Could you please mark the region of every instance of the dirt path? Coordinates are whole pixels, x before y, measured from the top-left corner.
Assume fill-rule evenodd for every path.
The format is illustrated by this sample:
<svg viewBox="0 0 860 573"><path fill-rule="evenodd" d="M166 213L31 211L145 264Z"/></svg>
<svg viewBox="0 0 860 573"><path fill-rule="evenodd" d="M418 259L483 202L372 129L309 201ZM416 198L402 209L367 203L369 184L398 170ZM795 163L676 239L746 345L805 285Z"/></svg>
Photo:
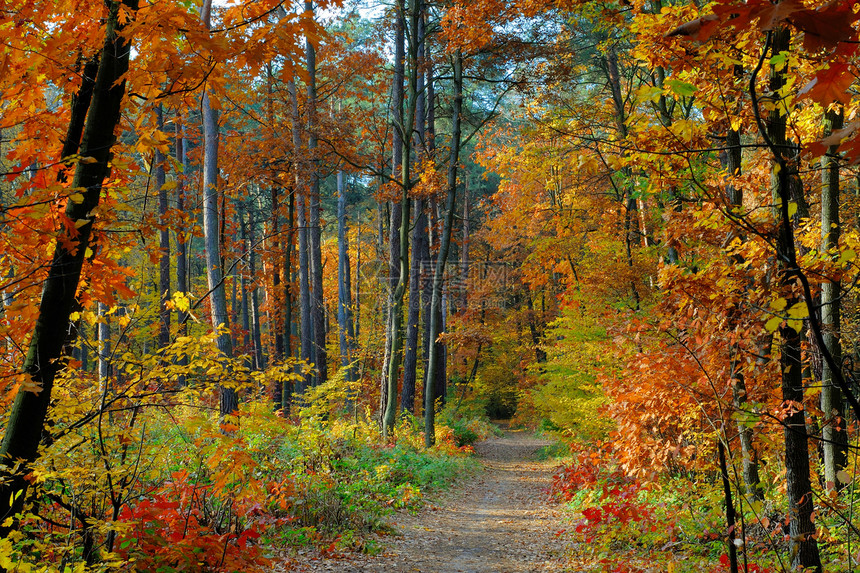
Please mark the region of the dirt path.
<svg viewBox="0 0 860 573"><path fill-rule="evenodd" d="M431 506L417 515L397 514L393 524L400 535L384 538L386 549L380 556L317 564L316 570L358 573L506 573L556 572L562 571L563 542L554 534L564 527L558 510L547 502L546 490L550 485L554 462L539 462L534 459L538 450L550 442L532 438L521 432L507 432L503 438L494 438L475 445L485 469L449 494L438 506Z"/></svg>

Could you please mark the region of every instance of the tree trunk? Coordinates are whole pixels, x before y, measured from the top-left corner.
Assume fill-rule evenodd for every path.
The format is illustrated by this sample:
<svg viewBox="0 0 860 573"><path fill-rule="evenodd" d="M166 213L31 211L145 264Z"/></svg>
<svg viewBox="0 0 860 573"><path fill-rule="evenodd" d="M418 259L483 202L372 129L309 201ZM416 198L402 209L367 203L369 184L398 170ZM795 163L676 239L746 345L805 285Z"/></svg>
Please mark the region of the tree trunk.
<svg viewBox="0 0 860 573"><path fill-rule="evenodd" d="M401 395L401 411L414 414L417 374L420 320L422 305L422 275L427 261L422 256L424 251L428 251L427 222L424 199L417 199L415 206L415 218L412 234L413 256L411 261L410 270L407 318L406 345L404 356L404 366L403 385ZM416 74L415 140L413 147L416 151L416 158L424 147L426 131L425 126L425 96L424 89L425 77L423 72ZM417 25L418 45L418 69L423 71L425 44L424 3L418 0L418 8L419 12Z"/></svg>
<svg viewBox="0 0 860 573"><path fill-rule="evenodd" d="M411 154L413 146L412 134L415 120L418 70L417 59L418 15L417 0L409 0L407 13L408 23L406 30L408 37L406 56L408 60L408 78L405 98L406 104L401 124L394 129L401 129L401 138L403 149L400 179L401 193L400 207L401 213L401 222L398 230L400 245L399 270L397 284L393 294L389 332L391 343L391 349L388 367L388 386L387 399L383 423L383 435L389 435L395 423L397 404L397 387L403 338L403 302L406 291L409 270L408 243L409 239L408 235L411 205L410 193L411 183ZM403 6L400 2L401 11Z"/></svg>
<svg viewBox="0 0 860 573"><path fill-rule="evenodd" d="M337 207L338 233L338 306L339 345L341 365L345 369L345 381L350 382L354 381L354 374L351 366L355 334L353 324L352 301L350 286L350 265L347 236L348 232L346 221L346 196L343 171L339 171L337 177L338 201Z"/></svg>
<svg viewBox="0 0 860 573"><path fill-rule="evenodd" d="M168 209L168 192L166 187L165 166L164 167L165 157L157 147L154 155L155 183L158 190L158 208L160 229L159 238L160 255L159 260L159 299L160 303L159 312L160 317L159 340L159 347L163 348L170 343L170 335L171 313L165 303L170 297L170 233L166 217ZM162 107L159 103L156 107L156 114L157 130L162 131L164 127Z"/></svg>
<svg viewBox="0 0 860 573"><path fill-rule="evenodd" d="M469 254L470 225L469 221L470 215L469 179L467 175L465 181L463 205L462 237L460 263L460 272L461 290L459 304L459 310L461 313L466 311L468 303Z"/></svg>
<svg viewBox="0 0 860 573"><path fill-rule="evenodd" d="M185 181L190 169L187 153L187 141L185 137L180 115L177 111L175 130L175 155L176 163L181 166L181 173L177 174L176 199L176 206L179 213L185 213ZM176 232L176 284L177 292L184 295L188 292L188 234L184 227ZM180 309L177 313L178 336L187 336L187 326L188 314ZM186 383L185 374L178 377L178 385L183 388ZM188 362L187 356L182 355L178 361L181 366L186 366Z"/></svg>
<svg viewBox="0 0 860 573"><path fill-rule="evenodd" d="M812 517L813 502L809 468L809 457L805 411L803 407L803 387L800 334L787 322L780 329L780 366L784 406L792 412L783 420L785 445L786 480L790 522L789 531L793 567L809 568L820 573L822 568ZM785 293L791 292L798 268L789 204L792 192L792 179L797 177L796 167L785 152L787 116L776 105L767 118L767 134L774 147L777 164L775 193L779 199L779 226L777 242L777 259L779 263L781 287ZM774 57L790 49L790 33L788 28L777 28L772 33L772 53ZM785 85L784 71L772 69L769 88L777 94ZM797 301L795 297L787 296L789 309Z"/></svg>
<svg viewBox="0 0 860 573"><path fill-rule="evenodd" d="M220 352L228 358L233 358L232 337L229 328L229 319L226 301L226 292L223 284L218 204L218 154L219 140L218 113L210 104L208 90L204 90L201 104L204 146L203 163L203 224L207 272L207 284L210 291L211 325L218 331L216 344ZM219 411L222 416L232 414L238 407L238 397L235 389L221 384L219 388ZM201 21L206 28L210 29L211 0L204 0L201 12Z"/></svg>
<svg viewBox="0 0 860 573"><path fill-rule="evenodd" d="M822 361L821 409L823 413L823 444L825 481L841 489L842 485L837 477L837 473L848 465L848 441L843 398L840 389L833 383L831 371L827 361ZM841 230L839 206L840 196L840 171L837 156L837 146L833 146L822 160L823 180L821 203L822 254L838 249ZM821 320L825 345L838 366L842 361L842 352L840 339L841 321L841 283L839 279L824 281L821 286ZM843 127L843 109L829 109L825 116L825 133L829 134Z"/></svg>
<svg viewBox="0 0 860 573"><path fill-rule="evenodd" d="M400 252L401 246L399 230L401 226L402 214L402 205L391 201L389 205L389 241L388 290L385 345L380 390L380 420L385 432L385 421L390 405L396 400L396 396L390 396L392 386L396 391L397 381L391 382L389 376L394 338L399 335L393 331L394 315L394 305L396 287L400 279ZM395 28L394 69L391 94L392 136L392 180L397 176L397 172L402 169L403 146L404 104L405 52L405 29L404 0L398 0L395 5Z"/></svg>
<svg viewBox="0 0 860 573"><path fill-rule="evenodd" d="M421 257L425 251L429 251L427 233L427 220L423 200L417 199L415 206L415 218L412 235L413 255L410 268L408 309L407 314L406 348L404 355L404 372L401 399L401 411L414 414L415 409L415 399L417 372L420 320L420 313L422 305L422 276L427 260Z"/></svg>
<svg viewBox="0 0 860 573"><path fill-rule="evenodd" d="M294 277L294 246L295 224L295 188L289 193L288 212L288 228L284 276L284 295L285 299L284 328L284 336L285 356L291 359L294 355L293 343L294 307L293 291ZM289 416L291 408L294 389L292 380L285 380L282 384L281 401L281 409L284 416Z"/></svg>
<svg viewBox="0 0 860 573"><path fill-rule="evenodd" d="M440 332L439 328L443 278L449 250L456 202L456 192L460 150L463 77L462 54L458 49L453 58L453 86L454 94L452 106L452 130L447 180L448 193L444 225L434 274L429 344L430 348L425 383L425 444L428 448L435 443L435 431L436 373L440 356L436 351L437 341Z"/></svg>
<svg viewBox="0 0 860 573"><path fill-rule="evenodd" d="M97 305L99 322L97 323L98 361L98 374L99 390L101 394L106 390L109 383L110 369L111 344L110 337L110 325L107 313L108 309L104 303L100 302Z"/></svg>
<svg viewBox="0 0 860 573"><path fill-rule="evenodd" d="M631 273L630 286L634 310L641 310L641 296L633 274L634 264L633 247L640 244L638 229L634 231L633 225L635 221L638 227L637 201L632 195L632 190L629 183L625 183L620 197L625 207L623 227L626 262ZM617 53L612 46L604 60L607 78L613 103L618 139L624 141L629 133L626 124L626 115L621 87L621 81ZM632 178L629 169L626 169L625 179L631 182Z"/></svg>
<svg viewBox="0 0 860 573"><path fill-rule="evenodd" d="M82 105L71 120L67 144L77 136L70 128L86 116L79 153L94 160L76 164L72 188L82 189L83 200L78 203L68 199L65 210L67 220L76 224L72 227L61 226L59 235L69 237L70 241L56 241L54 254L43 287L38 316L22 370L30 377L30 383L20 388L11 407L0 451L0 458L4 464L0 470L0 536L5 537L14 526L13 520L8 520L24 508L30 465L36 459L56 375L64 366L62 354L85 254L90 242L94 219L93 212L100 200L102 185L108 173L115 130L119 124L121 103L125 92L125 83L122 79L128 68L130 39L119 34L125 24L118 17L121 4L131 17L137 9L137 0L114 1L109 2L109 12L106 22L106 35L94 84L84 78L83 83L93 91L89 111ZM17 471L6 463L7 459L15 465L22 461Z"/></svg>
<svg viewBox="0 0 860 573"><path fill-rule="evenodd" d="M321 245L320 206L320 195L319 160L315 156L317 144L316 123L316 56L313 44L307 39L306 44L306 59L308 75L307 95L308 117L308 151L311 156L311 163L309 203L309 231L312 278L312 310L314 334L314 361L317 371L315 382L318 386L327 380L326 317L324 301ZM305 0L305 11L313 15L313 1Z"/></svg>
<svg viewBox="0 0 860 573"><path fill-rule="evenodd" d="M252 353L253 347L251 333L251 316L250 303L248 289L249 284L247 270L240 273L241 310L241 314L243 337L242 343L243 345L242 352L249 354L249 359L245 362L250 369L256 369L255 353ZM247 219L245 211L244 203L240 201L238 207L238 212L240 227L240 238L242 245L242 257L247 265L249 257L251 246L248 239L248 230Z"/></svg>
<svg viewBox="0 0 860 573"><path fill-rule="evenodd" d="M742 458L742 471L745 488L748 495L754 499L761 500L765 498L760 479L758 455L753 442L753 429L742 420L738 420L737 425ZM733 344L730 351L730 379L732 387L733 405L736 411L743 412L747 407L747 391L744 374L740 371L742 363L740 357L741 350L738 344ZM728 149L725 154L724 165L730 179L741 174L742 151L739 132L730 128L727 133L726 145ZM726 187L727 198L731 207L737 209L742 209L743 203L743 191L730 182ZM744 260L738 256L733 256L732 261L739 269ZM736 317L732 314L730 318L730 324L733 329L736 325Z"/></svg>
<svg viewBox="0 0 860 573"><path fill-rule="evenodd" d="M301 166L303 162L297 161L293 168L295 172L295 192L299 194L296 198L296 216L298 236L299 276L299 310L300 332L300 352L301 360L310 365L314 363L314 356L312 350L312 327L308 246L308 233L306 211L306 194L299 191L302 187L301 176ZM302 146L299 110L296 85L293 80L289 80L288 87L291 101L292 115L291 127L294 153L298 156ZM308 380L303 378L297 382L295 390L298 395L302 395L308 384Z"/></svg>
<svg viewBox="0 0 860 573"><path fill-rule="evenodd" d="M263 350L260 314L259 291L257 283L257 263L256 259L257 255L255 246L256 242L256 222L253 214L249 213L248 224L249 276L250 274L250 301L251 319L250 323L253 348L254 366L255 370L264 370L266 367L265 356Z"/></svg>

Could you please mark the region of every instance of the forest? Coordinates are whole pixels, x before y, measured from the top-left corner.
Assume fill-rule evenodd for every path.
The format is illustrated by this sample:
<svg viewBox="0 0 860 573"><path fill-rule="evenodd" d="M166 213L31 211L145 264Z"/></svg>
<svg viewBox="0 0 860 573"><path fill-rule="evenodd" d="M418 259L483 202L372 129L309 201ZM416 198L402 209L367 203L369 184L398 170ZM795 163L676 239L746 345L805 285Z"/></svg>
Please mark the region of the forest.
<svg viewBox="0 0 860 573"><path fill-rule="evenodd" d="M560 517L498 532L514 546L536 536L565 544L554 556L560 571L842 572L860 567L860 493L855 486L860 445L860 64L860 3L847 0L301 0L5 0L0 15L0 571L188 571L449 571L441 565L400 569L390 564L392 543L409 553L410 534L394 532L390 519L413 519L431 546L444 543L422 511L461 534L456 505L436 507L440 491L480 498L474 475L500 476L514 455L543 460L548 490L526 484L535 466L515 466L522 489L498 494L552 508Z"/></svg>

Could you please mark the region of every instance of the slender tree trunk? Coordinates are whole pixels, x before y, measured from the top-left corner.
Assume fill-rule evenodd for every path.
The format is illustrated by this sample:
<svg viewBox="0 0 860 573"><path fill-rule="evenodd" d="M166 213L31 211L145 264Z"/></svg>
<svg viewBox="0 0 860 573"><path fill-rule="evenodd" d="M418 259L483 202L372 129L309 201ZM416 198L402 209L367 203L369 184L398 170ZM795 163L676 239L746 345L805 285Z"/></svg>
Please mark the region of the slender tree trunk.
<svg viewBox="0 0 860 573"><path fill-rule="evenodd" d="M435 403L436 399L435 384L439 358L435 349L440 331L439 316L442 294L442 283L449 250L456 202L456 192L460 150L463 77L462 53L458 50L453 57L453 84L454 94L452 108L452 130L447 181L448 194L444 226L434 275L429 343L430 347L428 364L425 382L425 444L428 448L435 443Z"/></svg>
<svg viewBox="0 0 860 573"><path fill-rule="evenodd" d="M738 434L741 447L744 485L748 495L757 500L762 500L764 495L759 474L759 462L753 439L754 434L753 429L741 419L737 423ZM732 386L733 404L736 411L743 412L747 407L747 389L744 375L742 371L741 350L738 344L733 344L731 349L730 378ZM729 179L741 175L742 159L740 140L740 133L736 130L729 129L727 133L725 161L725 165ZM734 209L743 209L743 190L730 182L726 187L726 191L729 203ZM735 266L740 267L743 263L743 258L736 256L731 259ZM736 325L736 318L732 316L731 323L733 329Z"/></svg>
<svg viewBox="0 0 860 573"><path fill-rule="evenodd" d="M248 225L248 237L250 288L251 332L253 346L254 368L261 371L266 368L265 356L263 351L259 296L259 290L257 282L257 255L255 246L256 242L256 222L253 214L249 212Z"/></svg>
<svg viewBox="0 0 860 573"><path fill-rule="evenodd" d="M185 213L185 182L190 169L187 152L187 141L179 112L177 111L175 130L175 155L176 163L181 166L181 173L177 174L176 199L176 208L179 213ZM176 231L176 284L177 292L184 295L188 293L188 236L187 231L184 227ZM180 309L177 313L178 336L186 336L188 330L187 326L188 314ZM188 362L187 356L181 355L178 361L180 366L186 366ZM183 388L186 383L185 374L178 377L178 385Z"/></svg>
<svg viewBox="0 0 860 573"><path fill-rule="evenodd" d="M423 251L429 251L427 244L427 220L423 200L417 199L415 206L415 220L412 233L413 255L410 268L408 309L407 314L406 348L404 355L404 367L403 386L401 396L401 411L413 414L415 410L415 401L420 323L420 313L422 305L422 272L427 260L422 258Z"/></svg>
<svg viewBox="0 0 860 573"><path fill-rule="evenodd" d="M293 339L294 311L294 292L293 288L294 282L294 246L295 224L295 188L289 193L288 214L288 228L284 276L284 283L285 311L284 318L285 356L289 358L294 357ZM284 416L289 416L291 408L294 389L292 380L285 380L282 384L282 398L281 409Z"/></svg>
<svg viewBox="0 0 860 573"><path fill-rule="evenodd" d="M403 368L404 372L401 396L401 411L414 414L417 374L422 288L421 282L423 267L426 262L421 255L428 247L424 244L428 242L425 204L422 199L416 199L415 216L412 234L413 255L410 268L406 339ZM417 24L418 50L417 67L420 73L416 74L415 138L413 146L417 158L424 147L426 133L425 124L425 95L424 91L425 76L423 72L425 40L424 6L422 0L418 0L418 20Z"/></svg>
<svg viewBox="0 0 860 573"><path fill-rule="evenodd" d="M410 193L411 183L411 154L413 147L413 132L415 118L418 68L417 63L418 13L417 0L409 0L406 15L408 19L407 33L409 49L406 51L408 75L405 111L402 118L402 123L396 128L401 130L401 137L403 148L400 183L401 189L401 221L399 229L400 250L399 265L399 274L391 308L391 321L389 335L391 339L391 352L388 367L388 387L387 400L383 422L383 435L389 435L395 423L397 404L397 387L403 338L403 305L409 273L409 235L408 235L411 205Z"/></svg>
<svg viewBox="0 0 860 573"><path fill-rule="evenodd" d="M312 349L312 328L309 263L308 248L308 229L306 213L306 194L299 191L302 187L302 169L303 161L297 161L294 166L295 176L296 210L296 221L298 236L299 282L300 357L306 364L313 364L315 359ZM292 116L291 127L294 153L298 156L302 147L300 115L299 110L296 85L293 80L289 80L288 87L291 102ZM296 383L296 394L302 395L308 384L308 380L304 378Z"/></svg>
<svg viewBox="0 0 860 573"><path fill-rule="evenodd" d="M345 378L347 382L353 382L354 376L351 366L355 333L354 331L350 282L350 266L348 244L348 229L346 223L346 195L343 172L339 170L337 178L338 202L337 206L338 232L338 307L339 346L341 363L342 368L348 368L345 372Z"/></svg>
<svg viewBox="0 0 860 573"><path fill-rule="evenodd" d="M437 255L431 253L431 248L438 240L438 198L430 199L429 210L427 239L423 252L417 251L420 245L416 245L416 255L426 262L425 275L422 289L424 328L423 360L425 376L429 365L429 353L432 347L440 355L437 359L437 377L441 379L443 384L447 374L445 370L445 343L440 343L430 346L433 282L433 272L435 268ZM428 158L435 158L436 151L435 140L435 96L432 53L430 49L430 38L425 37L424 46L424 59L426 71L426 133L424 139ZM428 15L425 9L424 16L426 31ZM441 315L437 318L438 324L442 324Z"/></svg>
<svg viewBox="0 0 860 573"><path fill-rule="evenodd" d="M355 316L354 323L355 339L358 340L361 333L361 297L362 293L361 288L362 279L361 268L362 263L361 252L362 241L361 230L361 209L357 210L356 225L356 254L355 286L355 293L354 302Z"/></svg>
<svg viewBox="0 0 860 573"><path fill-rule="evenodd" d="M843 398L840 389L833 383L831 371L827 361L822 361L821 409L823 413L823 444L825 481L841 489L843 485L837 477L837 473L848 465L848 441ZM839 206L840 198L840 170L837 156L837 146L833 146L822 160L823 178L821 205L822 253L838 249L841 230ZM841 313L841 283L839 279L823 282L821 286L821 319L825 345L833 357L835 364L841 364L842 352L840 339ZM828 134L843 127L843 109L829 109L825 116L825 131Z"/></svg>
<svg viewBox="0 0 860 573"><path fill-rule="evenodd" d="M243 346L242 352L249 353L249 357L246 363L250 369L256 369L256 362L253 350L251 331L251 315L248 285L247 269L240 273L241 313L243 336L242 342ZM247 219L243 202L239 202L238 211L240 226L240 238L242 245L242 256L243 260L247 264L250 253L251 245L249 245Z"/></svg>
<svg viewBox="0 0 860 573"><path fill-rule="evenodd" d="M460 268L461 291L459 304L460 308L460 312L465 312L468 304L469 253L470 225L469 220L470 216L469 177L466 175L465 182L463 204L462 239L461 247Z"/></svg>
<svg viewBox="0 0 860 573"><path fill-rule="evenodd" d="M401 244L399 232L402 220L402 204L391 201L389 205L389 254L388 291L385 347L381 381L380 402L380 413L383 432L387 431L386 420L389 410L396 401L397 380L391 381L389 377L391 370L393 344L395 338L400 335L394 331L394 315L396 287L400 280L400 256ZM392 139L392 179L396 178L398 171L402 169L403 156L404 96L405 60L405 0L398 0L395 5L395 27L394 70L392 84L391 111L393 132ZM393 386L395 395L390 395Z"/></svg>
<svg viewBox="0 0 860 573"><path fill-rule="evenodd" d="M203 224L207 271L207 283L210 290L210 303L212 328L220 331L215 341L221 353L229 358L233 357L232 338L229 328L229 319L226 301L226 293L223 282L218 204L218 155L219 139L218 116L217 111L210 105L208 88L203 94L201 105L203 125L204 151L203 168ZM219 388L220 402L219 407L222 416L232 414L238 407L238 397L234 388L222 384ZM210 30L211 0L203 0L203 6L201 10L201 21L206 28Z"/></svg>
<svg viewBox="0 0 860 573"><path fill-rule="evenodd" d="M641 309L641 297L639 289L633 276L634 265L633 248L641 243L639 231L633 229L634 222L638 222L637 205L629 183L624 183L621 199L625 207L623 228L626 260L628 268L631 273L630 285L634 311ZM616 128L619 140L626 140L628 133L624 103L621 86L621 80L617 55L614 47L611 47L604 61L607 78L611 93L615 114ZM625 179L632 180L631 174L628 168L625 173Z"/></svg>
<svg viewBox="0 0 860 573"><path fill-rule="evenodd" d="M110 325L107 313L108 309L105 303L99 302L97 306L99 321L97 325L98 355L98 375L99 389L100 393L104 392L109 384L111 347L110 334Z"/></svg>
<svg viewBox="0 0 860 573"><path fill-rule="evenodd" d="M789 509L789 532L793 566L807 568L820 573L822 566L812 518L813 502L809 466L809 454L806 427L806 413L803 407L803 385L800 335L787 321L780 329L780 367L784 405L792 410L783 420L784 430L787 494ZM779 263L781 287L786 294L793 290L797 263L794 234L788 208L792 193L792 179L797 178L796 167L784 151L787 143L786 134L787 116L783 114L779 106L774 106L767 119L767 134L778 152L777 161L775 193L780 201L777 246L777 259ZM772 53L774 57L790 49L790 29L779 27L772 32ZM779 93L786 83L784 72L775 68L771 71L770 88L773 93ZM788 295L788 308L797 302L796 297Z"/></svg>
<svg viewBox="0 0 860 573"><path fill-rule="evenodd" d="M165 303L170 298L170 235L166 217L168 209L168 192L166 187L165 166L164 167L165 157L157 147L154 155L155 183L158 193L158 208L160 229L159 234L160 246L159 269L159 296L160 304L159 313L160 317L159 340L159 347L163 348L170 343L170 335L171 313ZM156 116L157 128L161 131L164 127L162 107L159 103L156 107Z"/></svg>
<svg viewBox="0 0 860 573"><path fill-rule="evenodd" d="M128 68L130 39L119 34L126 22L119 19L120 5L132 18L137 9L137 0L110 1L104 43L94 84L84 77L85 88L93 90L89 110L81 105L72 118L64 149L73 146L77 149L77 135L71 128L84 122L80 149L81 157L91 157L93 161L77 162L72 187L82 189L83 200L79 203L69 200L65 207L66 220L76 223L74 228L60 227L60 234L69 241L56 241L53 257L43 287L38 316L22 370L30 377L30 383L20 388L11 407L0 451L0 519L0 536L4 537L16 526L12 518L24 508L30 465L38 456L38 447L44 427L56 375L64 366L62 354L86 250L90 243L94 218L93 212L100 200L102 185L107 175L125 87L124 76Z"/></svg>
<svg viewBox="0 0 860 573"><path fill-rule="evenodd" d="M316 57L314 45L308 40L306 44L306 60L308 75L307 95L308 117L308 151L311 156L310 190L309 197L309 231L312 278L312 310L314 334L314 361L317 371L316 384L323 384L327 379L326 317L323 288L323 276L321 246L320 205L320 191L319 160L315 157L317 144L316 123ZM305 11L313 15L313 1L305 0Z"/></svg>

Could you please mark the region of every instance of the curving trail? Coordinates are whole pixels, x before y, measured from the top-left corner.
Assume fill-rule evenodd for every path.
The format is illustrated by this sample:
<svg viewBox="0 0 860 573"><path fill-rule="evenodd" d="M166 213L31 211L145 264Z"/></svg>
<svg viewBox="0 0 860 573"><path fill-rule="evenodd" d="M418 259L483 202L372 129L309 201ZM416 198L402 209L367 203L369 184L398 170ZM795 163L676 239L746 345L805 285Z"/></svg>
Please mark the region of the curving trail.
<svg viewBox="0 0 860 573"><path fill-rule="evenodd" d="M554 465L553 461L539 462L534 459L539 449L551 443L526 436L524 432L507 432L503 438L494 438L475 445L484 467L483 471L454 489L438 506L432 506L415 515L397 514L393 528L401 535L386 537L383 541L387 550L375 557L360 556L345 560L322 560L299 571L336 571L350 573L511 573L554 572L563 570L564 543L556 533L564 528L560 512L548 502L546 491L550 485Z"/></svg>

